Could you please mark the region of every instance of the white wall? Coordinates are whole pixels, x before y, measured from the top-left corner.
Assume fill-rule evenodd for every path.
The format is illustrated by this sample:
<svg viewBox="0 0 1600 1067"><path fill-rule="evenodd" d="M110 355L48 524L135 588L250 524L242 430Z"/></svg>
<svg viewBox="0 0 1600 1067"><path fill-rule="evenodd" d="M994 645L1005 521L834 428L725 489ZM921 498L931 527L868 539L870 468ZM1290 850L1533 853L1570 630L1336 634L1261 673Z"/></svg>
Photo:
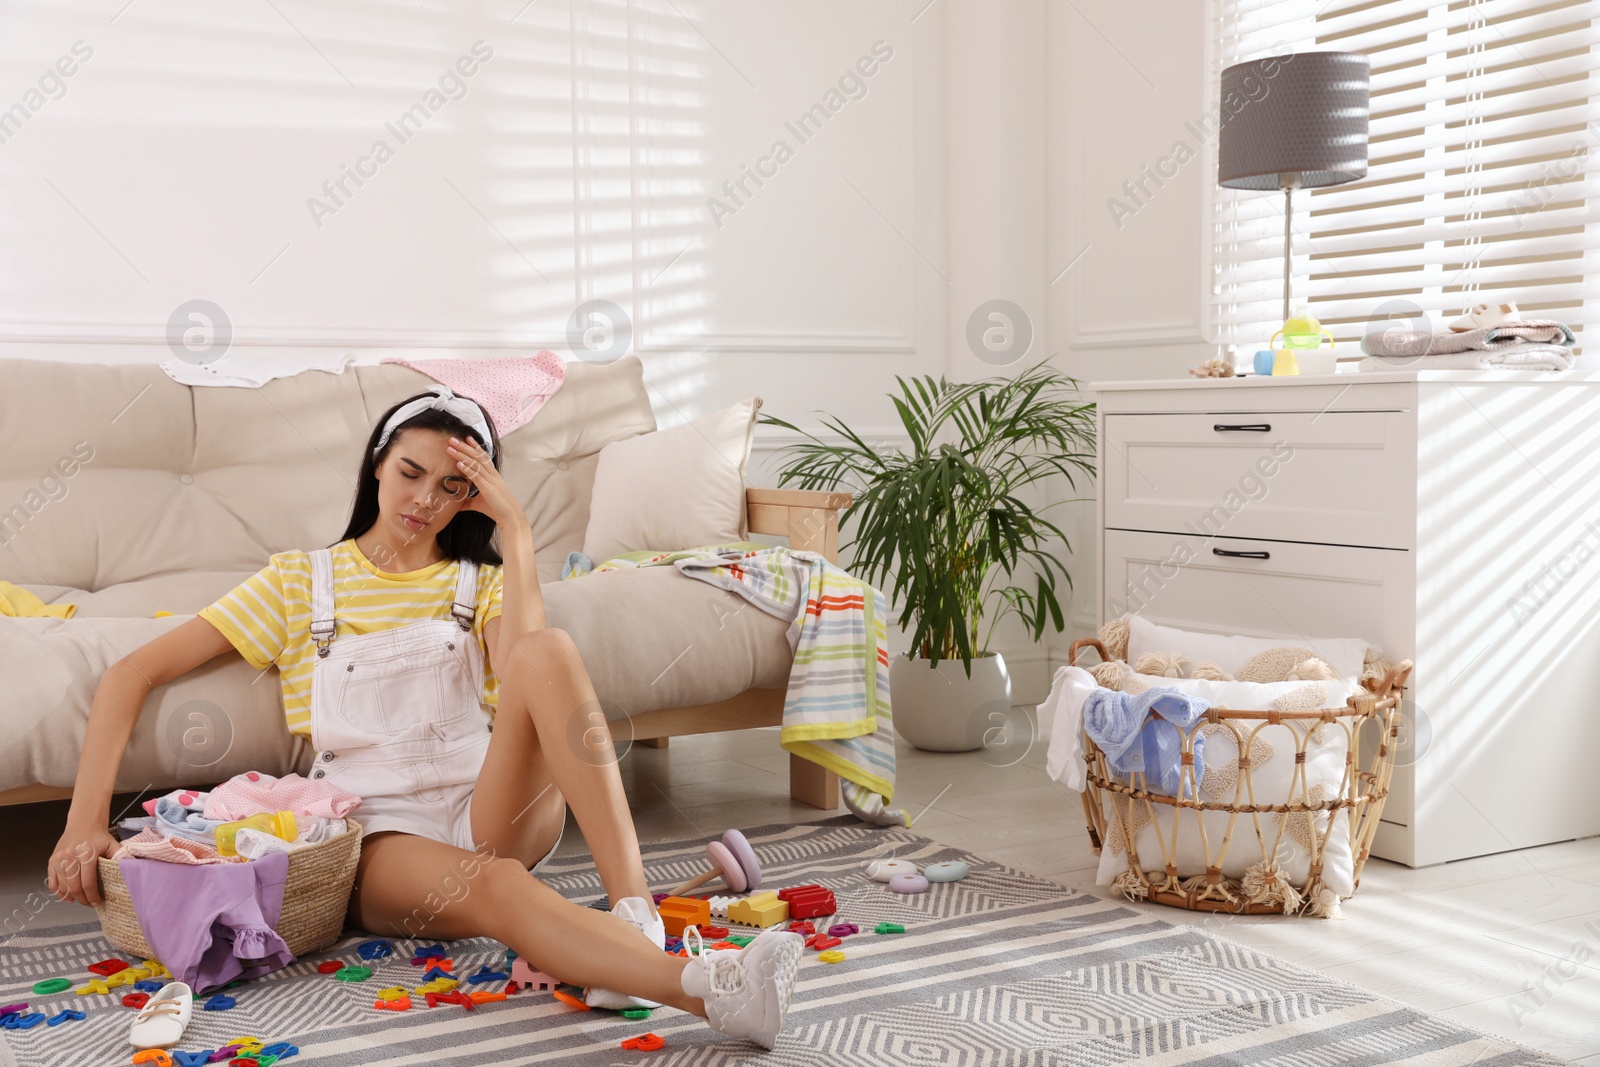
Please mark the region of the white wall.
<svg viewBox="0 0 1600 1067"><path fill-rule="evenodd" d="M877 441L902 438L887 394L897 374L967 379L1006 371L968 349L967 324L985 302L1004 298L1020 308L1034 340L1012 368L1046 357L1083 380L1180 372L1199 358L1200 162L1191 162L1118 229L1104 203L1199 118L1204 33L1203 6L1178 0L1130 6L1103 0L936 0L741 4L728 0L511 0L474 4L222 4L183 0L61 4L30 0L0 8L0 109L14 106L0 149L0 358L166 360L169 317L188 300L212 300L231 320L234 352L293 362L320 350L479 355L567 347L569 318L583 302L609 299L626 313L664 427L757 392L768 412L806 424L826 410ZM1093 623L1092 524L1072 516L1075 632L1046 639L1057 650ZM1009 624L998 642L1018 668L1019 699L1046 684L1049 655ZM761 431L752 480L772 485L778 433ZM799 135L795 120L814 105L834 106L822 128ZM419 103L417 129L396 133L398 118ZM49 74L81 42L70 78Z"/></svg>
<svg viewBox="0 0 1600 1067"><path fill-rule="evenodd" d="M1204 195L1215 176L1215 160L1204 151L1209 5L1187 0L1129 4L1103 0L1049 3L1048 150L1048 336L1063 371L1086 382L1187 376L1187 369L1218 353L1204 338L1205 250ZM1052 640L1059 663L1072 637L1090 635L1098 626L1098 552L1093 504L1074 506L1074 555L1068 561L1077 583L1072 632Z"/></svg>

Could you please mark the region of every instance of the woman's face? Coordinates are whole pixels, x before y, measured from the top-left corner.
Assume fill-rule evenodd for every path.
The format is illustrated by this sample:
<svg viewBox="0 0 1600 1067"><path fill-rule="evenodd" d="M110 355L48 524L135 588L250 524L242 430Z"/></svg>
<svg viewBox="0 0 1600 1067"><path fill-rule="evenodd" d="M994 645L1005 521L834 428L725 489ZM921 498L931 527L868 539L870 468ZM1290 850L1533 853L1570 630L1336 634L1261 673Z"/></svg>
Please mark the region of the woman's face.
<svg viewBox="0 0 1600 1067"><path fill-rule="evenodd" d="M460 509L472 487L470 480L461 474L448 450L449 435L443 431L413 429L400 430L376 473L379 483L379 523L397 538L407 543L431 541L447 526Z"/></svg>

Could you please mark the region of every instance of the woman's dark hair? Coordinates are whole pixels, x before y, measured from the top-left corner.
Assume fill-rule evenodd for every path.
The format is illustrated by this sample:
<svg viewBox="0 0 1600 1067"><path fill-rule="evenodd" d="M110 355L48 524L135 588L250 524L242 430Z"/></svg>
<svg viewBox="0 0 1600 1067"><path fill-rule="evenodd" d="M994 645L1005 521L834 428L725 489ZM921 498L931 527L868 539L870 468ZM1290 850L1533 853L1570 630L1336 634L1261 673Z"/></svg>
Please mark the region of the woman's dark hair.
<svg viewBox="0 0 1600 1067"><path fill-rule="evenodd" d="M365 447L349 523L341 541L361 536L375 524L379 516L377 467L383 462L405 429L437 430L460 438L470 438L487 447L492 444L494 468L500 469L502 456L501 439L493 418L484 408L484 416L493 442L484 442L478 432L444 410L428 407L400 423L378 453L374 453L383 427L398 408L414 400L434 397L434 392L424 392L397 402L376 421ZM504 565L499 552L491 543L498 526L488 515L475 511L461 511L436 536L438 546L446 558L470 560L480 565Z"/></svg>

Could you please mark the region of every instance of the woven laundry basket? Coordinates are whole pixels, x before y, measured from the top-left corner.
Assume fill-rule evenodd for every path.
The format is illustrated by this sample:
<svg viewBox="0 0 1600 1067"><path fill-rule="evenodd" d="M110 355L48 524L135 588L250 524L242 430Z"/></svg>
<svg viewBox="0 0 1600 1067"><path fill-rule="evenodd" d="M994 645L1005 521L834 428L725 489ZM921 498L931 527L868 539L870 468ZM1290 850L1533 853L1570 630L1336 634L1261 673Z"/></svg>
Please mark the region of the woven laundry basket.
<svg viewBox="0 0 1600 1067"><path fill-rule="evenodd" d="M290 851L281 914L274 928L296 957L325 948L337 940L342 930L360 856L361 829L356 820L345 818L347 832L329 840ZM101 856L98 860L102 902L97 908L105 937L118 949L141 958L159 958L148 943L141 928L117 860Z"/></svg>
<svg viewBox="0 0 1600 1067"><path fill-rule="evenodd" d="M1280 913L1327 917L1337 913L1337 897L1319 900L1324 863L1337 824L1348 830L1353 882L1357 886L1388 794L1398 742L1400 707L1413 662L1405 659L1339 707L1296 710L1232 710L1214 706L1188 731L1181 730L1183 797L1174 797L1150 788L1142 772L1120 781L1104 753L1085 732L1086 787L1082 794L1087 833L1097 856L1108 845L1128 863L1111 885L1129 898L1193 910L1253 914ZM1220 797L1202 800L1193 760L1196 735L1207 729L1226 730L1239 754L1234 785ZM1322 724L1343 736L1343 777L1331 796L1310 796L1305 773L1309 740ZM1269 727L1285 730L1294 740L1293 759L1296 769L1287 795L1278 795L1255 779L1261 773L1256 737ZM1298 820L1307 827L1309 863L1307 877L1292 880L1277 862L1286 829ZM1099 639L1074 641L1068 654L1075 667L1081 650L1092 647L1106 663L1111 659ZM1158 855L1139 854L1140 825L1154 823ZM1242 881L1227 876L1222 868L1239 864L1240 852L1252 863ZM1357 736L1366 726L1376 738L1363 759ZM1200 854L1190 870L1179 861L1183 844ZM1208 833L1205 813L1226 818ZM1153 713L1141 729L1151 729L1161 716ZM1342 810L1348 817L1341 822L1332 816Z"/></svg>

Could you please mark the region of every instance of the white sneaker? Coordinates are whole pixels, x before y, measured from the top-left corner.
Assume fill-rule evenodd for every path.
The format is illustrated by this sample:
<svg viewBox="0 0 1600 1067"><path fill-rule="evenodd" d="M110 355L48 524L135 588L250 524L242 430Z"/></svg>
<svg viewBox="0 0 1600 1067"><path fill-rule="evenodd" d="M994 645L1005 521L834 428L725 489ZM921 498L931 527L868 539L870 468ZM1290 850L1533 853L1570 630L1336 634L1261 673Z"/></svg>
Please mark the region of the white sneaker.
<svg viewBox="0 0 1600 1067"><path fill-rule="evenodd" d="M193 1008L193 992L185 982L169 982L153 995L137 1015L130 1029L130 1042L141 1049L166 1047L179 1043L191 1017Z"/></svg>
<svg viewBox="0 0 1600 1067"><path fill-rule="evenodd" d="M693 956L679 978L685 992L704 1001L710 1027L720 1032L745 1038L765 1048L773 1048L793 995L796 973L805 942L800 934L787 932L776 926L767 929L741 950L708 950L696 925L685 929L684 943Z"/></svg>
<svg viewBox="0 0 1600 1067"><path fill-rule="evenodd" d="M622 898L611 908L611 913L627 920L643 933L658 949L664 951L666 935L663 922L644 898L635 896ZM585 990L585 1003L591 1007L618 1009L633 1007L655 1008L662 1005L658 1002L597 987L591 987Z"/></svg>

